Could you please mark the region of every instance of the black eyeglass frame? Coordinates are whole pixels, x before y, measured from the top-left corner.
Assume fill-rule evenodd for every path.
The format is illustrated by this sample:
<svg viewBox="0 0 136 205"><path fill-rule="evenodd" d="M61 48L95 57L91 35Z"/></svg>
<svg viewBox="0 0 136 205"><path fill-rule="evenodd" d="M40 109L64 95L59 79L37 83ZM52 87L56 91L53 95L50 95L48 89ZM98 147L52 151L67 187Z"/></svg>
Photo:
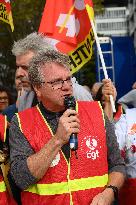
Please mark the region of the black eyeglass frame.
<svg viewBox="0 0 136 205"><path fill-rule="evenodd" d="M72 77L68 77L68 78L64 80L60 80L48 81L49 82L42 81L41 84L44 83L42 84L48 83L46 84L51 84L52 88L55 90L62 89L64 82L67 82L71 87L72 85L72 79L71 81ZM56 87L55 88L55 86L56 86ZM58 86L58 87L57 88L57 86Z"/></svg>

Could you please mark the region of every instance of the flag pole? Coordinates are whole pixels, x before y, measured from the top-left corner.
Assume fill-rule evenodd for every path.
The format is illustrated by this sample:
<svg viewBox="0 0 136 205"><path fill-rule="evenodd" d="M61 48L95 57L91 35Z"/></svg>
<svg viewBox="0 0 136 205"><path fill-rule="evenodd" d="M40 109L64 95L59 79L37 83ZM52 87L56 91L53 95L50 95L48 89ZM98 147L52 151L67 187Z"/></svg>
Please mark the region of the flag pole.
<svg viewBox="0 0 136 205"><path fill-rule="evenodd" d="M93 11L89 5L87 3L86 6L87 11L90 21L93 31L96 42L97 47L100 57L101 61L104 74L106 80L107 78L108 80L108 76L105 63L102 52L100 45L99 39L97 35L97 34L93 20L92 16L94 15ZM110 94L110 100L112 108L112 111L115 112L116 112L115 105L113 98L112 94L111 96Z"/></svg>

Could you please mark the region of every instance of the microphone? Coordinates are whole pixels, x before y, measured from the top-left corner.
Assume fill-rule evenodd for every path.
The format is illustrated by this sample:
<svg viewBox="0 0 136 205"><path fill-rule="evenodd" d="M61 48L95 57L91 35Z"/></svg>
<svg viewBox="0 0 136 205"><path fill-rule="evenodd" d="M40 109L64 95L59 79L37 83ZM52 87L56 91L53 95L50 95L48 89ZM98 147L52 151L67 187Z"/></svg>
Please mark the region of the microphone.
<svg viewBox="0 0 136 205"><path fill-rule="evenodd" d="M74 97L72 96L66 96L64 100L64 104L66 109L70 109L75 110L76 106L76 102ZM78 149L78 143L77 134L76 133L72 133L69 140L70 145L70 149L73 151L76 151ZM77 154L76 152L74 153Z"/></svg>

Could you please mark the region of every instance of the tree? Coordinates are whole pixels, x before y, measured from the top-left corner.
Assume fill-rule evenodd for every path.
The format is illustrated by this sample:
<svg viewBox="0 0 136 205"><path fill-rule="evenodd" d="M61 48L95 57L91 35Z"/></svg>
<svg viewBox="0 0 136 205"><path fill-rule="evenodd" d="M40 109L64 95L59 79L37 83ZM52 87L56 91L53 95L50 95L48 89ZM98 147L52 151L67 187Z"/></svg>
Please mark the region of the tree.
<svg viewBox="0 0 136 205"><path fill-rule="evenodd" d="M19 40L17 39L23 38L28 34L34 31L37 31L40 24L40 22L45 3L45 0L39 0L35 1L27 0L16 1L12 0L11 3L12 13L14 25L15 29L13 33L12 33L9 25L5 23L1 22L0 23L0 74L0 83L2 84L6 84L8 87L13 88L14 83L15 69L15 58L12 56L11 51L12 46L14 41ZM93 3L94 3L94 7L97 12L101 10L103 0L94 0Z"/></svg>

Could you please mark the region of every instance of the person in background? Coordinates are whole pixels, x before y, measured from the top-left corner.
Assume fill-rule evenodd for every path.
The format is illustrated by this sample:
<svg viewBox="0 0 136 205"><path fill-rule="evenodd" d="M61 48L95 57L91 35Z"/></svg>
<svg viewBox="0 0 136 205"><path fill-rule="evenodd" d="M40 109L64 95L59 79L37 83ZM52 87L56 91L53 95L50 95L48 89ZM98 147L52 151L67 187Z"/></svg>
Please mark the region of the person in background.
<svg viewBox="0 0 136 205"><path fill-rule="evenodd" d="M28 79L29 78L24 77L20 71L21 70L17 69L15 75L15 85L17 93L17 98L15 103L9 106L5 109L2 112L2 114L7 116L7 119L10 124L10 122L11 120L14 115L14 114L18 112L18 107L21 106L22 102L22 94L23 96L26 91L26 94L29 90L30 92L32 88L30 83Z"/></svg>
<svg viewBox="0 0 136 205"><path fill-rule="evenodd" d="M96 96L97 95L98 91L101 93L101 95L102 95L102 88L103 88L103 83L102 82L96 82L91 86L90 91L91 91L92 96L95 101ZM100 96L100 100L102 96ZM100 91L99 90L100 90Z"/></svg>
<svg viewBox="0 0 136 205"><path fill-rule="evenodd" d="M2 86L0 86L0 113L6 108L8 107L11 102L11 97L9 91L6 87Z"/></svg>
<svg viewBox="0 0 136 205"><path fill-rule="evenodd" d="M22 75L22 73L19 69L17 69L15 75L15 83L17 94L17 98L16 103L13 104L9 106L4 110L3 109L2 115L8 116L7 117L7 119L10 127L10 123L12 118L18 111L18 107L20 107L22 105L23 101L23 99L22 99L25 93L28 93L32 89L29 79ZM16 185L10 174L7 171L7 175L9 183L12 193L12 194L18 205L21 205L20 196L20 190ZM7 129L6 134L6 143L8 150L9 148L9 129ZM32 102L30 102L28 100L27 104Z"/></svg>
<svg viewBox="0 0 136 205"><path fill-rule="evenodd" d="M91 94L93 98L93 100L98 101L100 101L101 105L109 119L110 120L112 121L114 117L115 113L114 115L111 105L110 99L110 95L114 96L113 97L114 103L116 100L117 92L115 87L111 81L110 79L103 79L102 82L97 82L92 85L90 89Z"/></svg>
<svg viewBox="0 0 136 205"><path fill-rule="evenodd" d="M125 183L120 192L119 199L119 205L125 205L132 204L136 204L136 196L135 198L136 190L136 108L132 108L130 109L126 109L126 113L121 115L121 117L118 122L116 122L115 126L115 130L117 138L121 152L121 154L125 161L126 166L127 178Z"/></svg>
<svg viewBox="0 0 136 205"><path fill-rule="evenodd" d="M22 205L32 205L54 204L61 205L65 204L92 205L101 205L99 204L110 205L117 197L117 193L124 181L125 170L123 161L121 158L113 127L106 116L104 121L103 111L97 102L89 102L77 101L76 107L78 110L69 109L65 108L64 101L65 97L71 97L73 93L69 61L67 56L49 48L47 51L38 53L32 60L29 70L29 78L41 103L32 108L27 109L14 116L10 128L10 147L11 169L11 173L16 183L22 190L21 196L22 200ZM70 151L69 138L72 133L78 134L78 160L74 151Z"/></svg>
<svg viewBox="0 0 136 205"><path fill-rule="evenodd" d="M7 182L6 170L7 166L6 168L7 161L9 154L7 146L5 142L6 138L5 139L6 133L6 129L8 125L6 118L6 117L0 114L0 204L3 205L16 205L16 203L10 193L9 184Z"/></svg>
<svg viewBox="0 0 136 205"><path fill-rule="evenodd" d="M128 108L136 108L136 83L133 83L132 88L133 89L119 99L118 102L118 103L122 105L123 109L126 110Z"/></svg>

